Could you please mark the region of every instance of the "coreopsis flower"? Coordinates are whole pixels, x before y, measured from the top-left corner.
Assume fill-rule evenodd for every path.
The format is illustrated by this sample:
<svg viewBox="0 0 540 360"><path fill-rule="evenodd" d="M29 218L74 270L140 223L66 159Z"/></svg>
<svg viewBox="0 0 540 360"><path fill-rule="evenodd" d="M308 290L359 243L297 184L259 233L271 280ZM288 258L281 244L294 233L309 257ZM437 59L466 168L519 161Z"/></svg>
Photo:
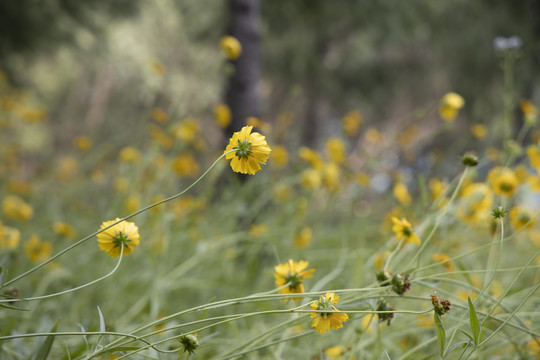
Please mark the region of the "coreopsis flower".
<svg viewBox="0 0 540 360"><path fill-rule="evenodd" d="M462 201L456 211L457 217L464 222L470 224L476 224L488 221L493 199L493 195L489 187L483 183L473 183L465 186L461 195Z"/></svg>
<svg viewBox="0 0 540 360"><path fill-rule="evenodd" d="M2 204L2 210L5 216L11 219L21 221L26 221L33 217L33 208L21 198L15 195L8 195L3 199Z"/></svg>
<svg viewBox="0 0 540 360"><path fill-rule="evenodd" d="M21 234L19 230L11 227L5 226L0 223L0 249L5 249L9 250L17 248L19 243Z"/></svg>
<svg viewBox="0 0 540 360"><path fill-rule="evenodd" d="M229 126L232 120L232 113L229 107L225 104L217 104L213 109L215 119L216 123L222 128L225 128Z"/></svg>
<svg viewBox="0 0 540 360"><path fill-rule="evenodd" d="M445 186L444 182L437 178L433 178L429 180L429 184L428 184L431 194L431 200L435 200L444 193Z"/></svg>
<svg viewBox="0 0 540 360"><path fill-rule="evenodd" d="M432 256L432 260L434 260L436 262L445 262L442 264L448 271L452 272L455 269L453 264L450 261L450 256L446 254L440 253L442 254L433 254Z"/></svg>
<svg viewBox="0 0 540 360"><path fill-rule="evenodd" d="M77 234L76 230L70 225L66 223L62 222L55 222L53 225L53 231L57 234L65 237L70 239L75 237Z"/></svg>
<svg viewBox="0 0 540 360"><path fill-rule="evenodd" d="M395 234L397 239L400 240L405 239L405 243L412 243L420 245L421 243L419 238L414 232L410 223L403 217L401 221L397 218L393 217L392 219L393 225L392 229Z"/></svg>
<svg viewBox="0 0 540 360"><path fill-rule="evenodd" d="M241 55L242 49L241 43L233 36L224 36L220 41L220 47L221 51L226 58L230 60L235 60Z"/></svg>
<svg viewBox="0 0 540 360"><path fill-rule="evenodd" d="M263 132L268 133L271 131L272 127L269 123L262 120L256 117L248 117L246 120L246 124L247 126L251 126Z"/></svg>
<svg viewBox="0 0 540 360"><path fill-rule="evenodd" d="M530 187L530 189L534 192L540 192L540 176L536 175L531 175L526 178L526 181Z"/></svg>
<svg viewBox="0 0 540 360"><path fill-rule="evenodd" d="M89 151L92 147L92 142L90 138L86 136L82 135L83 136L77 136L74 140L73 142L76 147L81 151L85 152Z"/></svg>
<svg viewBox="0 0 540 360"><path fill-rule="evenodd" d="M106 252L113 257L117 257L120 255L122 246L123 246L123 255L126 255L132 252L133 248L139 245L140 239L138 228L135 224L131 222L123 221L111 227L97 235L98 245L100 249ZM100 229L103 229L120 220L118 217L114 220L102 222Z"/></svg>
<svg viewBox="0 0 540 360"><path fill-rule="evenodd" d="M24 245L24 249L25 253L30 260L34 263L42 262L51 257L52 248L51 243L47 241L43 242L40 239L37 235L32 235L28 241Z"/></svg>
<svg viewBox="0 0 540 360"><path fill-rule="evenodd" d="M263 223L261 224L254 224L250 226L249 231L249 235L254 237L258 237L268 233L269 229L268 225Z"/></svg>
<svg viewBox="0 0 540 360"><path fill-rule="evenodd" d="M66 182L72 180L76 175L79 169L79 161L75 158L71 156L64 156L59 159L55 172L61 182Z"/></svg>
<svg viewBox="0 0 540 360"><path fill-rule="evenodd" d="M357 110L353 110L348 113L342 118L341 123L342 127L349 137L353 137L357 135L361 126L363 122L363 117L361 113Z"/></svg>
<svg viewBox="0 0 540 360"><path fill-rule="evenodd" d="M530 101L526 99L522 99L520 102L520 106L523 113L525 117L525 122L529 124L529 125L533 125L536 121L537 113L537 108Z"/></svg>
<svg viewBox="0 0 540 360"><path fill-rule="evenodd" d="M301 249L305 248L310 245L312 238L312 232L311 228L307 227L305 227L296 233L296 234L294 238L294 246L297 248Z"/></svg>
<svg viewBox="0 0 540 360"><path fill-rule="evenodd" d="M309 163L314 169L321 169L323 165L323 161L319 154L315 151L306 147L301 147L299 150L299 155L300 159L304 161Z"/></svg>
<svg viewBox="0 0 540 360"><path fill-rule="evenodd" d="M445 94L441 100L439 107L439 114L445 121L450 122L454 121L458 114L459 109L461 109L465 104L463 97L456 93L452 92Z"/></svg>
<svg viewBox="0 0 540 360"><path fill-rule="evenodd" d="M300 260L302 261L295 262L290 258L287 263L281 264L274 267L275 272L274 274L276 287L282 287L287 284L289 285L280 290L281 293L286 294L297 294L304 293L304 287L303 283L305 278L312 278L315 269L306 270L309 264L307 261ZM295 301L302 299L300 298L294 298Z"/></svg>
<svg viewBox="0 0 540 360"><path fill-rule="evenodd" d="M137 163L141 160L141 155L140 151L133 147L129 146L127 146L122 149L119 154L119 159L121 162L128 163Z"/></svg>
<svg viewBox="0 0 540 360"><path fill-rule="evenodd" d="M471 134L475 137L475 138L480 140L485 138L488 130L486 126L482 124L475 124L470 127Z"/></svg>
<svg viewBox="0 0 540 360"><path fill-rule="evenodd" d="M340 174L341 172L339 166L335 163L331 163L325 164L325 165L322 171L322 178L324 186L330 191L334 192L339 188L340 182Z"/></svg>
<svg viewBox="0 0 540 360"><path fill-rule="evenodd" d="M151 117L157 122L163 125L167 124L169 121L169 117L167 113L160 108L156 107L152 109L151 113Z"/></svg>
<svg viewBox="0 0 540 360"><path fill-rule="evenodd" d="M396 199L404 206L408 206L412 203L412 199L409 193L406 185L402 182L397 182L394 187L393 190L393 194Z"/></svg>
<svg viewBox="0 0 540 360"><path fill-rule="evenodd" d="M532 145L527 148L527 153L529 161L532 167L533 167L539 171L540 169L540 146L538 145Z"/></svg>
<svg viewBox="0 0 540 360"><path fill-rule="evenodd" d="M323 312L311 313L311 318L315 318L310 326L315 328L315 332L322 334L331 329L338 329L343 327L342 323L346 321L348 317L346 313L335 313L330 311L340 311L332 304L337 304L339 300L339 296L332 292L327 292L325 295L320 297L318 301L312 303L311 306L312 310L324 311Z"/></svg>
<svg viewBox="0 0 540 360"><path fill-rule="evenodd" d="M520 207L513 207L509 212L509 218L512 225L515 230L519 230L523 228L528 229L534 227L535 223L534 214L530 210Z"/></svg>
<svg viewBox="0 0 540 360"><path fill-rule="evenodd" d="M184 152L173 160L172 165L175 172L181 177L189 177L194 178L198 176L200 172L200 168L196 160L190 152Z"/></svg>
<svg viewBox="0 0 540 360"><path fill-rule="evenodd" d="M374 128L368 128L365 134L365 139L369 142L373 144L375 144L380 143L383 139L381 132Z"/></svg>
<svg viewBox="0 0 540 360"><path fill-rule="evenodd" d="M519 181L513 170L509 168L501 167L495 167L489 171L487 176L487 180L491 185L493 191L498 195L506 197L511 197L515 194L516 190L519 185Z"/></svg>
<svg viewBox="0 0 540 360"><path fill-rule="evenodd" d="M322 180L321 175L319 171L315 169L305 169L300 175L300 182L301 186L309 190L312 190L318 188L321 184Z"/></svg>
<svg viewBox="0 0 540 360"><path fill-rule="evenodd" d="M335 138L331 138L327 141L325 149L327 157L333 162L337 164L341 164L345 161L346 153L345 145L341 139Z"/></svg>
<svg viewBox="0 0 540 360"><path fill-rule="evenodd" d="M187 143L193 143L197 138L200 131L200 127L196 119L190 118L185 118L179 123L175 125L171 128L171 133L177 138Z"/></svg>
<svg viewBox="0 0 540 360"><path fill-rule="evenodd" d="M264 136L256 132L252 133L252 126L244 126L240 132L235 132L231 138L224 152L234 151L227 154L225 157L231 160L231 168L236 172L253 175L261 168L259 164L265 164L270 154L271 150L266 141Z"/></svg>
<svg viewBox="0 0 540 360"><path fill-rule="evenodd" d="M283 146L274 146L273 152L274 151L273 157L273 161L272 161L277 167L281 169L285 167L286 167L289 158L289 154L285 147Z"/></svg>

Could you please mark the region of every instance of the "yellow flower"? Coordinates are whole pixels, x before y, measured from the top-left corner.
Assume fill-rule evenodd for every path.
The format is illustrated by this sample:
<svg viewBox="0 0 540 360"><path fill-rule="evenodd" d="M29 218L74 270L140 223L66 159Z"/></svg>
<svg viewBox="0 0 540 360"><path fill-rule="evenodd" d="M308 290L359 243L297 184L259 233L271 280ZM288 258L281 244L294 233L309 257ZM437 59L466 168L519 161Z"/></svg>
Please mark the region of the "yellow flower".
<svg viewBox="0 0 540 360"><path fill-rule="evenodd" d="M321 184L322 179L321 178L321 174L315 169L305 169L300 175L300 180L301 186L307 189L312 190L318 188Z"/></svg>
<svg viewBox="0 0 540 360"><path fill-rule="evenodd" d="M376 144L382 141L382 135L377 129L373 128L369 128L366 132L365 135L365 139L369 142L373 144Z"/></svg>
<svg viewBox="0 0 540 360"><path fill-rule="evenodd" d="M527 182L528 174L528 167L522 164L515 167L514 170L516 177L517 177L520 184L523 184Z"/></svg>
<svg viewBox="0 0 540 360"><path fill-rule="evenodd" d="M252 126L246 126L242 128L240 132L235 132L231 138L229 143L224 152L234 151L227 154L225 159L231 159L231 168L236 172L253 175L261 168L259 164L265 164L270 154L271 150L266 141L264 136L256 132L252 133Z"/></svg>
<svg viewBox="0 0 540 360"><path fill-rule="evenodd" d="M25 253L30 260L34 263L42 262L50 258L52 250L51 242L41 242L40 238L36 235L32 235L28 241L24 245L24 249Z"/></svg>
<svg viewBox="0 0 540 360"><path fill-rule="evenodd" d="M526 180L528 184L533 192L540 192L540 176L536 175L529 175Z"/></svg>
<svg viewBox="0 0 540 360"><path fill-rule="evenodd" d="M362 186L366 187L370 185L371 180L368 174L367 174L363 172L359 172L355 177L356 182L357 182Z"/></svg>
<svg viewBox="0 0 540 360"><path fill-rule="evenodd" d="M223 36L220 42L220 48L222 52L226 58L231 60L235 60L241 55L242 49L241 43L234 37L230 36Z"/></svg>
<svg viewBox="0 0 540 360"><path fill-rule="evenodd" d="M272 128L270 124L256 117L248 117L246 120L246 125L251 126L262 131L263 132L268 133L270 132Z"/></svg>
<svg viewBox="0 0 540 360"><path fill-rule="evenodd" d="M529 116L536 116L537 114L537 109L532 103L532 102L526 99L522 99L520 102L520 107L524 115Z"/></svg>
<svg viewBox="0 0 540 360"><path fill-rule="evenodd" d="M196 139L199 133L200 129L199 125L195 119L190 118L186 118L179 123L173 126L171 130L172 133L175 137L184 141L187 143L193 143Z"/></svg>
<svg viewBox="0 0 540 360"><path fill-rule="evenodd" d="M267 233L269 229L268 225L263 223L264 224L255 224L250 226L249 230L249 234L254 237L258 237Z"/></svg>
<svg viewBox="0 0 540 360"><path fill-rule="evenodd" d="M457 217L465 223L474 224L487 221L490 215L493 199L492 193L487 185L483 183L473 183L465 186L461 195L463 200L456 212Z"/></svg>
<svg viewBox="0 0 540 360"><path fill-rule="evenodd" d="M285 147L281 146L274 146L273 162L277 167L281 169L285 167L286 166L288 162L289 156L288 152Z"/></svg>
<svg viewBox="0 0 540 360"><path fill-rule="evenodd" d="M412 243L420 245L421 243L419 238L413 231L411 224L403 217L401 221L397 218L393 217L392 221L394 224L392 229L395 234L397 239L400 240L405 239L405 243Z"/></svg>
<svg viewBox="0 0 540 360"><path fill-rule="evenodd" d="M451 272L455 269L453 264L448 260L450 260L450 256L446 254L433 254L432 256L432 260L434 260L436 262L444 262L443 266L449 271Z"/></svg>
<svg viewBox="0 0 540 360"><path fill-rule="evenodd" d="M122 244L123 246L123 256L128 254L140 243L140 237L137 226L131 222L123 221L111 227L97 235L98 245L100 249L106 252L113 257L117 257L120 256ZM102 222L100 229L103 229L120 220L118 217L114 220Z"/></svg>
<svg viewBox="0 0 540 360"><path fill-rule="evenodd" d="M327 348L323 351L325 355L325 359L332 360L337 360L341 359L344 354L347 350L345 346L341 345L338 345Z"/></svg>
<svg viewBox="0 0 540 360"><path fill-rule="evenodd" d="M324 166L322 174L323 178L323 183L326 188L330 191L335 191L339 188L340 182L340 169L338 165L334 163L329 163Z"/></svg>
<svg viewBox="0 0 540 360"><path fill-rule="evenodd" d="M8 195L3 199L2 204L2 209L4 214L9 218L15 220L22 221L26 221L33 217L33 208L23 200L17 196L13 195Z"/></svg>
<svg viewBox="0 0 540 360"><path fill-rule="evenodd" d="M273 200L275 200L279 202L285 202L289 200L292 197L293 193L293 189L288 185L280 183L279 183L277 184L276 184L273 190Z"/></svg>
<svg viewBox="0 0 540 360"><path fill-rule="evenodd" d="M331 329L338 329L343 327L342 323L346 321L348 317L346 313L334 313L330 311L340 311L332 304L337 304L339 300L339 296L332 292L328 292L323 296L321 296L317 302L313 302L311 305L312 310L324 311L325 312L311 313L311 318L315 318L310 326L315 328L315 332L322 334Z"/></svg>
<svg viewBox="0 0 540 360"><path fill-rule="evenodd" d="M319 154L315 151L306 147L301 147L299 150L299 155L300 159L304 161L309 163L314 169L321 169L323 165L323 161Z"/></svg>
<svg viewBox="0 0 540 360"><path fill-rule="evenodd" d="M523 228L526 229L534 228L535 224L534 214L530 210L520 207L513 207L509 212L509 218L512 225L515 230L519 230Z"/></svg>
<svg viewBox="0 0 540 360"><path fill-rule="evenodd" d="M307 227L304 227L295 235L294 240L294 246L297 248L301 249L305 248L310 245L312 238L312 232L311 228Z"/></svg>
<svg viewBox="0 0 540 360"><path fill-rule="evenodd" d="M330 138L326 144L326 153L329 160L337 164L341 164L345 161L346 153L345 145L341 139L335 138Z"/></svg>
<svg viewBox="0 0 540 360"><path fill-rule="evenodd" d="M498 195L508 197L512 197L516 191L519 184L518 179L513 170L508 168L500 167L495 167L489 171L487 176L487 180L491 185L493 191Z"/></svg>
<svg viewBox="0 0 540 360"><path fill-rule="evenodd" d="M6 250L14 249L18 246L20 239L21 234L19 230L15 228L7 227L9 226L3 226L0 222L0 249L8 249Z"/></svg>
<svg viewBox="0 0 540 360"><path fill-rule="evenodd" d="M200 168L197 162L193 156L190 152L185 152L174 159L172 164L174 169L178 175L182 177L186 176L188 177L195 178L200 172Z"/></svg>
<svg viewBox="0 0 540 360"><path fill-rule="evenodd" d="M363 122L363 117L361 113L357 110L353 110L348 113L343 117L341 121L342 127L344 129L348 136L353 137L357 135L360 128Z"/></svg>
<svg viewBox="0 0 540 360"><path fill-rule="evenodd" d="M165 133L163 129L159 126L155 124L150 124L149 129L149 133L151 137L155 140L155 142L165 149L170 149L173 147L174 143L174 138L173 138Z"/></svg>
<svg viewBox="0 0 540 360"><path fill-rule="evenodd" d="M119 156L119 160L126 163L137 163L140 161L141 157L141 153L136 148L130 146L126 147L125 147L120 151Z"/></svg>
<svg viewBox="0 0 540 360"><path fill-rule="evenodd" d="M538 145L532 145L527 148L527 153L531 166L540 171L540 146Z"/></svg>
<svg viewBox="0 0 540 360"><path fill-rule="evenodd" d="M441 100L439 107L439 114L445 121L452 122L457 116L459 110L464 106L465 102L463 98L459 94L452 92L445 94Z"/></svg>
<svg viewBox="0 0 540 360"><path fill-rule="evenodd" d="M486 126L482 124L473 124L470 129L473 136L478 139L480 140L485 138L487 134L487 130L488 130Z"/></svg>
<svg viewBox="0 0 540 360"><path fill-rule="evenodd" d="M76 230L73 227L66 223L62 222L55 222L53 225L53 230L56 234L64 236L68 238L74 238L77 234Z"/></svg>
<svg viewBox="0 0 540 360"><path fill-rule="evenodd" d="M151 116L154 120L163 125L167 124L169 121L169 117L166 112L159 108L156 107L152 109Z"/></svg>
<svg viewBox="0 0 540 360"><path fill-rule="evenodd" d="M79 161L73 157L69 156L63 156L59 161L56 169L56 173L58 177L61 181L68 181L72 179L77 173L79 166Z"/></svg>
<svg viewBox="0 0 540 360"><path fill-rule="evenodd" d="M74 140L74 145L80 150L84 152L85 152L89 151L92 147L92 142L90 138L86 136L77 136Z"/></svg>
<svg viewBox="0 0 540 360"><path fill-rule="evenodd" d="M429 188L431 192L431 196L432 200L435 200L444 193L445 185L441 180L436 178L433 178L429 180Z"/></svg>
<svg viewBox="0 0 540 360"><path fill-rule="evenodd" d="M412 203L412 199L405 184L401 182L397 182L399 183L396 183L393 189L393 194L396 199L404 206L408 206Z"/></svg>
<svg viewBox="0 0 540 360"><path fill-rule="evenodd" d="M140 197L136 194L131 194L127 199L124 204L127 213L133 213L139 209L140 209Z"/></svg>
<svg viewBox="0 0 540 360"><path fill-rule="evenodd" d="M223 104L219 104L215 106L213 110L215 118L216 123L222 128L225 128L229 126L232 120L232 113L228 105Z"/></svg>
<svg viewBox="0 0 540 360"><path fill-rule="evenodd" d="M274 267L275 273L274 272L275 283L278 288L282 287L287 284L289 285L279 290L282 294L297 294L304 293L304 287L303 283L305 278L312 278L315 269L306 270L309 264L308 262L301 260L295 263L291 258L287 263L281 264ZM300 298L294 298L295 301L302 299Z"/></svg>

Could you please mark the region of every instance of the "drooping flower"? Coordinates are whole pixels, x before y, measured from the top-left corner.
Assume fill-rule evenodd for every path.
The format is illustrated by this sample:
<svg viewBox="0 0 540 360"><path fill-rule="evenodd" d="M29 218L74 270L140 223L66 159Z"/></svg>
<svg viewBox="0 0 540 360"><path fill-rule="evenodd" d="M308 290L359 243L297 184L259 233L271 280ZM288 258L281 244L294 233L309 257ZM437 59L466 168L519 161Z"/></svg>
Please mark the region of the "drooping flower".
<svg viewBox="0 0 540 360"><path fill-rule="evenodd" d="M348 317L346 313L335 313L330 311L340 311L332 304L337 304L339 300L339 296L332 292L327 292L325 295L320 297L318 301L312 303L311 306L312 310L324 311L323 312L311 313L311 318L315 318L310 326L315 328L315 332L322 334L331 329L338 329L343 327L342 323L346 321Z"/></svg>
<svg viewBox="0 0 540 360"><path fill-rule="evenodd" d="M495 167L489 171L487 176L487 180L491 185L493 191L498 195L506 197L512 197L516 191L516 190L519 185L519 181L513 170L509 168L501 167Z"/></svg>
<svg viewBox="0 0 540 360"><path fill-rule="evenodd" d="M279 291L284 294L297 294L304 293L304 287L303 283L305 278L312 278L315 269L306 270L309 264L308 262L301 260L295 263L291 258L287 263L281 264L274 267L275 272L274 274L276 287L282 287L286 284L290 284ZM302 299L300 298L294 298L295 301Z"/></svg>
<svg viewBox="0 0 540 360"><path fill-rule="evenodd" d="M397 239L400 240L405 239L405 243L412 243L420 245L421 243L420 239L414 232L410 223L403 217L401 221L397 218L393 217L392 219L393 225L392 229L395 234Z"/></svg>
<svg viewBox="0 0 540 360"><path fill-rule="evenodd" d="M231 138L229 143L224 152L234 151L227 154L225 158L231 160L231 168L236 172L253 175L261 168L259 164L265 164L270 154L271 150L266 141L264 136L256 132L252 133L252 126L244 126L240 132L235 132Z"/></svg>
<svg viewBox="0 0 540 360"><path fill-rule="evenodd" d="M111 227L97 235L98 245L100 249L106 252L113 257L117 257L120 255L122 246L123 244L123 256L128 254L140 243L140 237L138 227L132 222L123 221ZM101 230L120 220L118 217L114 220L103 222L100 228Z"/></svg>
<svg viewBox="0 0 540 360"><path fill-rule="evenodd" d="M445 121L450 122L454 121L458 114L459 109L461 109L465 104L463 97L456 93L452 92L445 94L441 100L439 107L439 114Z"/></svg>
<svg viewBox="0 0 540 360"><path fill-rule="evenodd" d="M233 36L223 36L220 42L220 48L225 57L230 60L235 60L241 55L242 49L241 43Z"/></svg>

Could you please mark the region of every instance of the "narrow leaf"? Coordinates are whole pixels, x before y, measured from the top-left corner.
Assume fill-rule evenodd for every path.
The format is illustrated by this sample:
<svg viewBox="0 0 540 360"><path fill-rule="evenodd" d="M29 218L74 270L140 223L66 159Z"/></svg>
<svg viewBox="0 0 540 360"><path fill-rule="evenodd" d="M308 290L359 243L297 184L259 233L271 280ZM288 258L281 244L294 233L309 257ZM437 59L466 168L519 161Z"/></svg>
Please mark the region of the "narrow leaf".
<svg viewBox="0 0 540 360"><path fill-rule="evenodd" d="M105 332L106 330L104 318L102 313L98 305L97 307L98 311L100 320L100 332Z"/></svg>
<svg viewBox="0 0 540 360"><path fill-rule="evenodd" d="M52 346L54 341L55 335L48 335L43 343L39 349L35 357L34 356L34 360L45 360L48 358L50 350ZM52 333L56 331L58 324L58 320L52 327L50 332Z"/></svg>
<svg viewBox="0 0 540 360"><path fill-rule="evenodd" d="M2 308L11 309L9 310L25 311L29 311L26 309L17 307L3 304L0 304L0 307Z"/></svg>
<svg viewBox="0 0 540 360"><path fill-rule="evenodd" d="M470 324L475 345L478 345L479 341L480 331L480 327L477 316L476 311L470 297L468 297L469 315Z"/></svg>
<svg viewBox="0 0 540 360"><path fill-rule="evenodd" d="M434 314L434 321L436 326L437 338L438 343L439 347L440 357L443 358L445 342L445 331L442 324L440 317L435 311Z"/></svg>
<svg viewBox="0 0 540 360"><path fill-rule="evenodd" d="M471 334L470 334L464 330L463 329L459 329L460 331L470 339L470 341L474 343L474 340Z"/></svg>

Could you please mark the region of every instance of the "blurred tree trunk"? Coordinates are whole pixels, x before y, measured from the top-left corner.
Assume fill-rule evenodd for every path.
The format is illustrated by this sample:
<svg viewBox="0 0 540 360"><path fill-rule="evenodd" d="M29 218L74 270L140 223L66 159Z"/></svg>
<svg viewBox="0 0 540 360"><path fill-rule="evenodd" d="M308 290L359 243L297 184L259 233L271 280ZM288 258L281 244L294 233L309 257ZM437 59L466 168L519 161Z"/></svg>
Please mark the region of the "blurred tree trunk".
<svg viewBox="0 0 540 360"><path fill-rule="evenodd" d="M230 14L230 21L228 29L228 34L238 39L242 46L242 54L238 59L232 62L235 68L233 74L229 77L226 89L225 100L232 112L232 121L229 127L226 129L227 137L230 137L234 131L238 131L245 123L246 118L251 116L260 117L260 101L256 89L260 74L259 50L260 46L260 33L259 29L260 17L260 7L259 0L229 0Z"/></svg>

